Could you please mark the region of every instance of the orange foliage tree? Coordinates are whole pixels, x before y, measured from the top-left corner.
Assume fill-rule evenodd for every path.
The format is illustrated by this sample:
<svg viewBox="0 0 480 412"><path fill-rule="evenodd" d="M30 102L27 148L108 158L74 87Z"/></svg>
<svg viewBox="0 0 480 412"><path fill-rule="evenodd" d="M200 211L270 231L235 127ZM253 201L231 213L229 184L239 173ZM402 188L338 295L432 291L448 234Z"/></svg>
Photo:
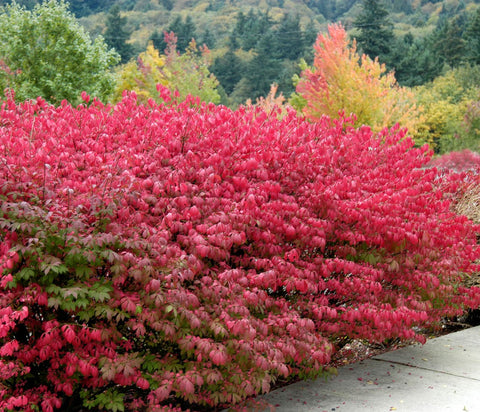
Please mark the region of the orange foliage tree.
<svg viewBox="0 0 480 412"><path fill-rule="evenodd" d="M354 114L356 118L356 125L368 125L377 131L386 127L391 127L397 123L402 127L407 127L411 135L416 135L421 119L420 108L416 106L413 94L406 88L398 86L393 72L386 72L385 65L379 63L377 59L373 60L364 54L361 58L357 52L355 39L350 46L345 28L340 24L329 25L328 35L319 34L314 46L315 52L313 67L304 66L301 75L297 79L296 94L291 101L295 108L300 111L311 120L317 120L325 115L335 118L342 112L348 115Z"/></svg>

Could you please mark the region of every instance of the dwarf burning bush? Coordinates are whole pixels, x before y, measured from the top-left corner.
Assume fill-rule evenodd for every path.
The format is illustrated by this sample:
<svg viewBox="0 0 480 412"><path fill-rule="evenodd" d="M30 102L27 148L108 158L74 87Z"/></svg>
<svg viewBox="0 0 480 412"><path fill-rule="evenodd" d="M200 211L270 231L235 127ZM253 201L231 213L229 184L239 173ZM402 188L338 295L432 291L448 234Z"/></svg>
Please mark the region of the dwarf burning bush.
<svg viewBox="0 0 480 412"><path fill-rule="evenodd" d="M435 185L435 171L420 168L428 159L427 148L418 149L396 129L373 135L369 128L352 129L347 119L309 124L291 112L280 120L256 108L232 110L188 98L184 103L138 105L134 95L127 95L118 105L105 107L96 100L89 105L52 107L41 100L20 104L8 100L1 108L0 231L0 408L10 410L69 410L79 406L110 410L159 410L236 403L249 396L268 391L277 377L315 377L326 373L335 338L348 337L380 342L393 338L425 340L418 331L479 302L480 291L459 286L462 275L473 270L471 262L478 256L474 228L467 218L450 213L449 203Z"/></svg>

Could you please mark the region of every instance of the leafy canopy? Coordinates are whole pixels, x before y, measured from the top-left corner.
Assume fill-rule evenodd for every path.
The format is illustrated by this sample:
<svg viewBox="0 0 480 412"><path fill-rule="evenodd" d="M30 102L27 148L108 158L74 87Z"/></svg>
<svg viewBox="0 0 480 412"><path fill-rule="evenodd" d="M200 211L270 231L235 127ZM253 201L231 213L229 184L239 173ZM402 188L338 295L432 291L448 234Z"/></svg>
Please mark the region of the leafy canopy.
<svg viewBox="0 0 480 412"><path fill-rule="evenodd" d="M417 140L428 143L438 153L446 153L453 150L458 151L465 149L478 150L480 145L478 100L480 95L480 68L476 66L465 65L448 71L430 82L415 89L417 101L424 107L424 120L421 125Z"/></svg>
<svg viewBox="0 0 480 412"><path fill-rule="evenodd" d="M166 35L167 47L163 56L154 46L152 42L147 46L147 50L139 55L137 61L131 61L119 69L117 76L117 83L114 95L114 101L120 101L125 90L135 91L140 101L144 103L151 99L158 101L163 100L157 89L157 85L163 85L167 88L182 101L190 94L197 96L202 101L217 103L221 100L217 89L219 82L208 69L209 63L209 50L205 47L198 48L194 40L191 41L189 46L184 54L179 54L176 47L176 36L172 33Z"/></svg>
<svg viewBox="0 0 480 412"><path fill-rule="evenodd" d="M74 104L80 103L80 95L82 91L105 100L113 90L114 78L110 70L120 59L115 50L109 50L101 37L97 37L93 42L68 9L67 3L62 0L49 0L36 6L30 11L14 3L0 9L0 55L3 59L3 69L0 74L0 87L2 91L7 87L13 89L19 101L40 96L49 102L57 104L65 99Z"/></svg>

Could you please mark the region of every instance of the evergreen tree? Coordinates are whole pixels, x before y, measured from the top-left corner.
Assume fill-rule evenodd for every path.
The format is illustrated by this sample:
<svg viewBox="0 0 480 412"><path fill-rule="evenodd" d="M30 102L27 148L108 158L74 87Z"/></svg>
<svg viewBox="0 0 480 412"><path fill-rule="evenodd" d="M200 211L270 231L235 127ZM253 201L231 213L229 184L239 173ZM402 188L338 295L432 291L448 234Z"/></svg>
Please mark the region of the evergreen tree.
<svg viewBox="0 0 480 412"><path fill-rule="evenodd" d="M159 32L157 29L150 35L149 39L153 44L154 48L159 51L163 54L167 45L164 38L164 33Z"/></svg>
<svg viewBox="0 0 480 412"><path fill-rule="evenodd" d="M392 49L391 56L391 61L395 69L395 75L399 85L411 87L421 85L432 80L442 72L443 64L441 57L432 49L430 39L416 39L408 32L404 37L396 40Z"/></svg>
<svg viewBox="0 0 480 412"><path fill-rule="evenodd" d="M287 15L285 15L280 23L279 27L274 32L275 43L272 46L275 50L276 57L282 59L297 60L303 53L305 45L303 37L303 33L300 26L300 19L298 15L294 17Z"/></svg>
<svg viewBox="0 0 480 412"><path fill-rule="evenodd" d="M398 13L412 14L413 12L413 8L410 0L393 0L392 3L392 11Z"/></svg>
<svg viewBox="0 0 480 412"><path fill-rule="evenodd" d="M236 19L236 23L234 28L228 39L228 45L231 50L235 50L241 47L239 38L242 38L245 32L246 17L241 10L237 15Z"/></svg>
<svg viewBox="0 0 480 412"><path fill-rule="evenodd" d="M240 58L231 50L228 50L225 55L217 57L210 69L220 83L226 93L231 94L235 87L242 77L244 69L244 65Z"/></svg>
<svg viewBox="0 0 480 412"><path fill-rule="evenodd" d="M240 24L241 31L238 33L240 37L240 42L241 46L244 50L248 51L254 48L259 40L260 29L260 25L259 18L255 12L251 8L249 12L245 17L245 21Z"/></svg>
<svg viewBox="0 0 480 412"><path fill-rule="evenodd" d="M478 65L480 64L480 7L471 17L465 34L466 46L466 59L471 63Z"/></svg>
<svg viewBox="0 0 480 412"><path fill-rule="evenodd" d="M173 9L173 4L172 0L161 0L160 2L163 6L167 10L169 11Z"/></svg>
<svg viewBox="0 0 480 412"><path fill-rule="evenodd" d="M327 20L332 20L334 17L336 13L336 9L337 5L335 0L311 0L309 3L309 7L316 10L323 15L323 17Z"/></svg>
<svg viewBox="0 0 480 412"><path fill-rule="evenodd" d="M433 42L433 49L443 60L447 64L452 68L458 67L465 60L466 48L466 42L463 37L464 23L459 16L449 20L443 20L440 22L432 36Z"/></svg>
<svg viewBox="0 0 480 412"><path fill-rule="evenodd" d="M238 49L239 47L240 49L240 44L238 39L236 35L233 33L231 33L228 38L227 41L227 45L229 49L233 51Z"/></svg>
<svg viewBox="0 0 480 412"><path fill-rule="evenodd" d="M246 16L240 12L237 19L237 23L234 29L234 34L237 38L241 48L246 51L254 49L261 38L269 31L273 24L268 12L268 10L263 13L255 13L252 8Z"/></svg>
<svg viewBox="0 0 480 412"><path fill-rule="evenodd" d="M196 32L196 28L194 22L189 14L185 19L180 31L176 32L178 39L177 47L179 51L182 52L187 49L191 41L197 37Z"/></svg>
<svg viewBox="0 0 480 412"><path fill-rule="evenodd" d="M120 12L120 8L117 3L110 10L107 16L106 25L106 30L104 34L105 41L107 45L115 49L120 54L122 63L124 63L132 57L133 52L133 48L131 44L127 43L127 41L130 37L131 33L126 29L127 19L126 17L121 17Z"/></svg>
<svg viewBox="0 0 480 412"><path fill-rule="evenodd" d="M314 54L314 50L313 46L315 43L318 33L318 31L313 21L314 20L310 20L304 30L303 36L304 44L304 52L302 58L309 64L313 64Z"/></svg>
<svg viewBox="0 0 480 412"><path fill-rule="evenodd" d="M358 0L343 0L341 1L337 1L333 9L335 11L334 12L331 17L331 20L336 20L341 16L349 11L357 1ZM318 0L321 1L325 1L323 0Z"/></svg>
<svg viewBox="0 0 480 412"><path fill-rule="evenodd" d="M190 16L186 17L185 21L182 20L181 16L178 15L173 21L166 29L167 32L174 32L177 37L177 47L178 51L182 53L187 49L189 44L193 38L196 38L196 28ZM165 48L162 44L163 46L161 50Z"/></svg>
<svg viewBox="0 0 480 412"><path fill-rule="evenodd" d="M241 81L236 86L232 96L235 102L241 103L248 99L254 100L261 96L266 96L269 92L271 84L277 82L279 61L271 47L275 40L275 36L273 31L268 31L265 35L261 37L255 50L255 56L247 65L245 69L245 74Z"/></svg>
<svg viewBox="0 0 480 412"><path fill-rule="evenodd" d="M201 44L205 44L209 49L211 49L216 46L215 45L216 42L214 37L208 28L207 28L204 33L202 37Z"/></svg>
<svg viewBox="0 0 480 412"><path fill-rule="evenodd" d="M288 99L295 91L295 86L292 80L294 76L299 76L301 73L301 69L299 63L294 61L286 60L281 63L279 72L275 81L278 85L278 93L282 93Z"/></svg>
<svg viewBox="0 0 480 412"><path fill-rule="evenodd" d="M354 27L359 31L356 37L358 48L372 59L378 57L381 62L388 63L391 49L391 45L394 39L393 30L392 25L388 18L388 12L379 0L364 0L362 6L361 12L354 22Z"/></svg>
<svg viewBox="0 0 480 412"><path fill-rule="evenodd" d="M304 42L304 47L307 48L312 48L314 43L315 43L318 33L318 32L312 19L307 23L307 24L304 30L303 38Z"/></svg>

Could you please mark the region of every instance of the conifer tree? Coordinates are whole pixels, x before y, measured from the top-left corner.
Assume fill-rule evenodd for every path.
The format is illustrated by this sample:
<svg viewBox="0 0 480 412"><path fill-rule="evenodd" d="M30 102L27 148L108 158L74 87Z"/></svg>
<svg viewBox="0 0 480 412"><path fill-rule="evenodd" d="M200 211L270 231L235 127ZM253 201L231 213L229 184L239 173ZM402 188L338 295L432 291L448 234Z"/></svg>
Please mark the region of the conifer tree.
<svg viewBox="0 0 480 412"><path fill-rule="evenodd" d="M209 29L207 28L203 34L201 43L206 45L209 49L211 49L215 46L216 40L215 42L215 38Z"/></svg>
<svg viewBox="0 0 480 412"><path fill-rule="evenodd" d="M443 20L438 24L437 28L433 34L433 48L442 58L447 65L451 68L457 67L465 60L466 46L466 42L464 38L464 23L461 18L458 16L449 20Z"/></svg>
<svg viewBox="0 0 480 412"><path fill-rule="evenodd" d="M430 38L414 38L411 33L407 33L403 38L397 38L392 49L391 59L391 63L395 69L395 77L400 85L411 87L421 85L432 80L441 73L443 66L443 62L440 56L432 47Z"/></svg>
<svg viewBox="0 0 480 412"><path fill-rule="evenodd" d="M358 31L356 38L357 44L360 50L372 59L378 57L381 62L385 63L389 63L389 56L391 49L391 45L394 38L392 25L388 18L388 12L380 0L364 0L362 6L362 10L354 22L354 26Z"/></svg>
<svg viewBox="0 0 480 412"><path fill-rule="evenodd" d="M120 54L122 63L124 63L130 59L133 54L133 46L127 42L131 34L126 28L127 22L127 17L121 17L119 4L115 4L110 10L107 16L106 25L106 29L104 36L106 43Z"/></svg>
<svg viewBox="0 0 480 412"><path fill-rule="evenodd" d="M242 77L244 69L244 66L241 60L232 50L228 50L226 54L215 59L211 69L214 74L224 89L225 93L229 94L233 92L235 85L239 82Z"/></svg>
<svg viewBox="0 0 480 412"><path fill-rule="evenodd" d="M152 42L153 45L155 49L156 49L162 53L164 52L167 45L164 38L164 33L160 32L156 29L155 30L149 37L149 42Z"/></svg>
<svg viewBox="0 0 480 412"><path fill-rule="evenodd" d="M466 44L466 48L467 60L472 63L477 65L480 64L480 9L477 10L470 19L467 29L465 33Z"/></svg>
<svg viewBox="0 0 480 412"><path fill-rule="evenodd" d="M248 99L255 99L261 96L266 96L269 92L271 84L277 82L279 60L276 56L274 51L271 46L275 41L275 36L272 30L261 37L255 49L256 53L253 59L247 65L245 69L245 74L242 79L235 88L233 99L238 103L241 103Z"/></svg>
<svg viewBox="0 0 480 412"><path fill-rule="evenodd" d="M297 60L303 53L305 42L304 44L303 33L300 26L300 17L297 15L293 17L289 15L285 15L281 21L279 26L275 31L275 42L273 46L276 50L276 54L278 58L282 59Z"/></svg>

